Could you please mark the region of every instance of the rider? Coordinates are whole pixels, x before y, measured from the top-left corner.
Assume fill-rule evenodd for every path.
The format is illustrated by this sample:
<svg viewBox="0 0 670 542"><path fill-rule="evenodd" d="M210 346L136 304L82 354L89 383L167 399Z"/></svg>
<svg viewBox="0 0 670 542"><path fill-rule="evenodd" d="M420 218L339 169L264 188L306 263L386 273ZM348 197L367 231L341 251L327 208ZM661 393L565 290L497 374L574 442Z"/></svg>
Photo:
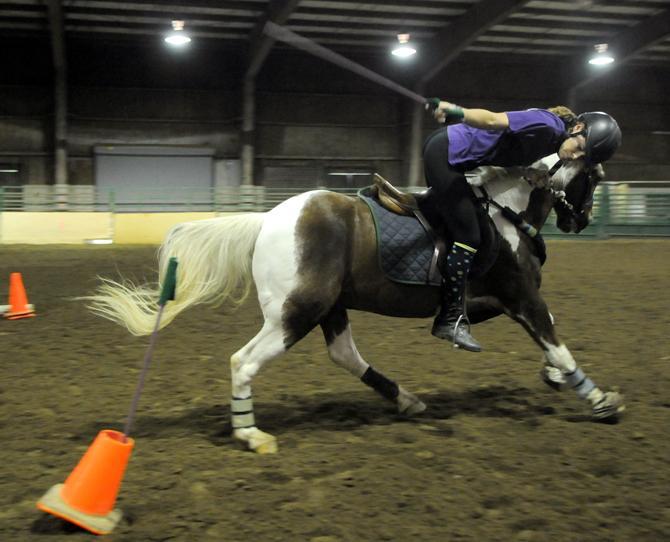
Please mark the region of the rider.
<svg viewBox="0 0 670 542"><path fill-rule="evenodd" d="M449 340L468 351L481 351L481 347L470 334L465 309L465 289L467 275L480 243L480 233L476 209L478 204L465 178L465 172L486 165L509 167L516 166L528 166L542 157L556 153L562 161L584 158L587 163L596 164L608 160L621 144L621 132L615 120L604 112L589 112L576 115L564 105L548 109L534 109L496 113L483 109L467 109L439 99L433 99L428 102L433 105L436 120L449 124L430 135L424 144L423 155L426 183L438 199L441 216L449 231L454 242L447 257L440 267L443 278L441 290L441 309L434 322L432 333L436 337Z"/></svg>

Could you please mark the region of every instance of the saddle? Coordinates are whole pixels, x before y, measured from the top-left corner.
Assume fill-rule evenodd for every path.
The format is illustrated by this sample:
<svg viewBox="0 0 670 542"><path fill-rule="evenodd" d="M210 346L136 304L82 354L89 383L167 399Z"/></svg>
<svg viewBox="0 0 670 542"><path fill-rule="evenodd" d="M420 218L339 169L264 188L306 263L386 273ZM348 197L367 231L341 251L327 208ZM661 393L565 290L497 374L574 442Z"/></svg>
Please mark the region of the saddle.
<svg viewBox="0 0 670 542"><path fill-rule="evenodd" d="M433 284L439 284L441 277L439 270L441 259L453 243L453 239L440 218L440 214L437 203L433 199L431 188L419 193L406 193L398 189L376 172L373 177L374 184L359 194L362 198L369 197L377 201L384 211L403 217L412 217L418 221L429 239L432 250L426 283ZM477 211L482 241L480 247L475 257L470 273L471 278L483 275L493 264L498 254L500 238L491 218L482 206L477 206ZM392 274L385 270L388 277L392 280L396 280ZM374 208L367 202L370 207L374 215ZM406 280L397 280L399 282L409 282ZM376 217L376 222L380 222Z"/></svg>
<svg viewBox="0 0 670 542"><path fill-rule="evenodd" d="M370 191L370 195L377 197L384 208L396 214L404 216L415 216L416 211L419 211L419 205L417 201L417 196L421 196L426 193L411 194L402 192L376 172L373 176L373 184Z"/></svg>

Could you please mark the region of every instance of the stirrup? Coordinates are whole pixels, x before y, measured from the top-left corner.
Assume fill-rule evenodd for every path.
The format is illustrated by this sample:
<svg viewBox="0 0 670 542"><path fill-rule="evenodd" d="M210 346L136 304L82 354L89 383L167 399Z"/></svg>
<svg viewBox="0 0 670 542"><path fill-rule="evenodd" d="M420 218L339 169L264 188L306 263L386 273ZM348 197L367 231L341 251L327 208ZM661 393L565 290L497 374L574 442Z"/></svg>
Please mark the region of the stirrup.
<svg viewBox="0 0 670 542"><path fill-rule="evenodd" d="M454 337L453 348L457 348L466 350L471 351L481 351L481 347L474 337L472 335L470 331L471 329L471 324L465 312L459 316L454 326ZM456 340L458 332L459 326L463 321L467 326L467 333L470 337L474 344L474 348L467 348L461 345L457 344Z"/></svg>
<svg viewBox="0 0 670 542"><path fill-rule="evenodd" d="M465 314L461 312L455 322L446 322L438 325L437 319L433 326L432 334L437 337L442 339L451 340L454 348L459 348L468 351L479 352L483 349L470 333L470 324L469 320ZM461 328L463 324L467 324L467 329ZM461 330L460 344L459 341L459 329ZM468 335L463 338L462 335ZM442 332L438 332L440 328Z"/></svg>
<svg viewBox="0 0 670 542"><path fill-rule="evenodd" d="M457 331L460 324L464 320L467 325L467 332L471 335L470 331L471 327L470 322L464 311L458 318L454 326L454 331L453 333L454 337L453 348L461 348L456 342Z"/></svg>

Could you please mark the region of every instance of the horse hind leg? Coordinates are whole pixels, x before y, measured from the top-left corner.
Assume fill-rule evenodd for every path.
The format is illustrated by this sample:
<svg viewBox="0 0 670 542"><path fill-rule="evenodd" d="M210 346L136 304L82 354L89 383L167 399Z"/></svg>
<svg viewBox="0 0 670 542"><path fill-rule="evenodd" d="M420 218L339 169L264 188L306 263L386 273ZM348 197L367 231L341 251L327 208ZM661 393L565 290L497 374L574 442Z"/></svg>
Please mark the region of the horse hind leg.
<svg viewBox="0 0 670 542"><path fill-rule="evenodd" d="M354 343L346 310L336 305L322 321L321 325L327 345L329 355L332 361L345 369L376 391L383 397L395 403L399 413L409 416L425 411L426 405L415 396L376 370L362 358Z"/></svg>
<svg viewBox="0 0 670 542"><path fill-rule="evenodd" d="M230 359L232 380L231 415L234 438L251 450L261 454L275 453L278 449L275 437L258 429L254 416L251 385L251 381L265 363L283 354L287 348L284 344L283 329L274 322L266 320L260 332L248 343L242 348L233 354Z"/></svg>
<svg viewBox="0 0 670 542"><path fill-rule="evenodd" d="M261 431L256 425L253 407L251 384L254 377L265 364L283 354L317 325L328 305L325 301L317 299L310 303L300 302L288 295L283 295L277 292L272 297L265 291L259 297L265 321L261 330L251 341L231 356L232 391L231 406L231 413L234 438L253 451L263 454L276 452L278 448L276 438L272 435Z"/></svg>

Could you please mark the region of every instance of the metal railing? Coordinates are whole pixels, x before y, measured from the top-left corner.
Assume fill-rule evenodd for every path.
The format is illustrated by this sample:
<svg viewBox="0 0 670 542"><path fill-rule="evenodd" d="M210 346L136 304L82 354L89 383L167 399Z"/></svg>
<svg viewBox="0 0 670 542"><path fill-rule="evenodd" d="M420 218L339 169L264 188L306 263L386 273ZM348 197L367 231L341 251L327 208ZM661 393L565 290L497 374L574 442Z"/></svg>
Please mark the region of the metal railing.
<svg viewBox="0 0 670 542"><path fill-rule="evenodd" d="M200 189L183 188L166 191L152 190L139 190L118 195L111 191L96 191L94 186L68 186L56 191L54 186L40 185L28 185L20 187L0 187L0 212L100 211L119 213L182 212L261 212L269 210L290 197L315 188L279 188L259 186L221 187ZM670 183L652 183L632 182L628 183L603 183L596 191L594 201L594 219L592 225L583 232L583 236L607 237L612 236L670 236ZM564 235L554 226L556 217L550 216L542 233L548 236ZM359 188L327 188L343 194L354 195ZM402 190L417 190L417 187L406 187Z"/></svg>

